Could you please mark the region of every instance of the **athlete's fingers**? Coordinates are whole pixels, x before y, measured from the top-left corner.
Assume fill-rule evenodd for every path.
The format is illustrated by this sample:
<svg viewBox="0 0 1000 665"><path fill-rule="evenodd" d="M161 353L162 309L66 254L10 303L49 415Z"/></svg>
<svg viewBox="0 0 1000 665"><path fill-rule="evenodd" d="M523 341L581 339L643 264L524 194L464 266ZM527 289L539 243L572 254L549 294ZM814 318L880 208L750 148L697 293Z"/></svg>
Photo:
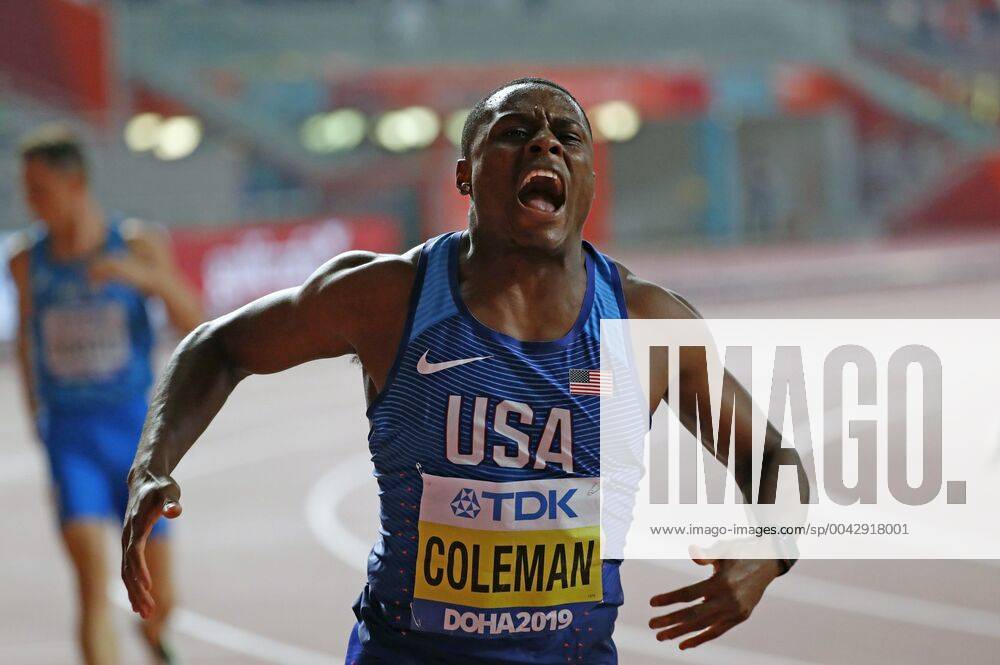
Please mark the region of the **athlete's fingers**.
<svg viewBox="0 0 1000 665"><path fill-rule="evenodd" d="M141 591L147 591L151 586L151 577L145 559L145 547L148 537L157 518L155 514L151 515L140 507L140 515L131 518L127 527L128 539L123 556L123 570L127 575L125 584L135 584L137 596ZM138 522L141 526L141 532L136 527Z"/></svg>
<svg viewBox="0 0 1000 665"><path fill-rule="evenodd" d="M145 537L141 537L137 540L133 540L134 530L129 527L130 539L125 552L123 553L122 578L125 585L133 611L139 613L144 619L149 615L151 607L155 606L151 595L140 578L142 570L145 566L143 551L145 544Z"/></svg>
<svg viewBox="0 0 1000 665"><path fill-rule="evenodd" d="M665 615L658 616L653 618L649 621L649 627L653 629L665 628L677 624L687 623L698 619L709 614L713 614L717 613L719 608L716 604L709 602L706 602L696 605L680 609Z"/></svg>
<svg viewBox="0 0 1000 665"><path fill-rule="evenodd" d="M124 572L122 578L122 579L126 589L127 594L131 609L133 613L138 613L138 607L136 597L131 588L131 585L125 582Z"/></svg>
<svg viewBox="0 0 1000 665"><path fill-rule="evenodd" d="M656 607L661 607L675 603L690 602L703 597L707 594L711 587L712 578L672 591L654 596L650 599L650 605Z"/></svg>
<svg viewBox="0 0 1000 665"><path fill-rule="evenodd" d="M177 501L165 500L159 490L150 490L148 486L137 490L130 499L129 511L123 529L122 578L128 592L132 609L145 619L149 617L155 605L151 592L152 586L152 578L145 558L145 547L155 522L165 513L166 504ZM179 514L178 507L171 506L170 513Z"/></svg>
<svg viewBox="0 0 1000 665"><path fill-rule="evenodd" d="M688 622L678 624L657 633L655 638L659 641L671 640L686 634L707 628L715 623L716 617L716 613L710 613Z"/></svg>
<svg viewBox="0 0 1000 665"><path fill-rule="evenodd" d="M149 590L143 586L136 569L137 564L134 564L126 573L129 577L126 582L131 593L130 598L133 598L134 611L140 614L144 619L148 617L155 606L155 603Z"/></svg>
<svg viewBox="0 0 1000 665"><path fill-rule="evenodd" d="M681 642L678 647L682 650L692 648L718 637L725 633L737 624L730 621L722 621L712 625L706 630L696 635Z"/></svg>
<svg viewBox="0 0 1000 665"><path fill-rule="evenodd" d="M128 596L132 611L136 612L138 611L136 595L133 591L130 563L132 535L132 522L130 517L126 517L122 533L122 551L120 575Z"/></svg>
<svg viewBox="0 0 1000 665"><path fill-rule="evenodd" d="M138 567L137 571L139 580L142 590L148 592L152 587L152 581L146 560L145 553L145 548L148 538L149 531L140 538L139 546L136 558Z"/></svg>
<svg viewBox="0 0 1000 665"><path fill-rule="evenodd" d="M136 572L143 589L147 591L152 587L152 579L146 562L145 551L145 546L156 522L160 517L162 511L151 509L148 510L144 520L144 524L142 533L139 537L134 551L135 553Z"/></svg>
<svg viewBox="0 0 1000 665"><path fill-rule="evenodd" d="M137 613L138 609L137 599L132 587L132 583L128 564L124 555L121 570L121 578L126 590L132 611Z"/></svg>
<svg viewBox="0 0 1000 665"><path fill-rule="evenodd" d="M145 556L145 548L151 528L151 523L138 538L131 547L129 553L130 571L134 579L139 585L140 591L148 593L152 585L151 576L148 569Z"/></svg>
<svg viewBox="0 0 1000 665"><path fill-rule="evenodd" d="M133 585L135 589L136 601L136 611L143 619L147 619L152 613L155 608L156 604L150 592L142 587L141 583L138 579L134 579Z"/></svg>

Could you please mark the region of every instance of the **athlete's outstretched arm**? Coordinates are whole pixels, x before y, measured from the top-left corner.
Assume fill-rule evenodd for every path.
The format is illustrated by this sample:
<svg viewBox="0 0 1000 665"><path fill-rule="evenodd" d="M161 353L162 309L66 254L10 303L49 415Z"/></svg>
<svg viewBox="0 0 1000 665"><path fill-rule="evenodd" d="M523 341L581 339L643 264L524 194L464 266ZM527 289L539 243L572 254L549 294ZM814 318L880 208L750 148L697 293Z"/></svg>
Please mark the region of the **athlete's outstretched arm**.
<svg viewBox="0 0 1000 665"><path fill-rule="evenodd" d="M718 637L748 618L772 580L787 570L789 562L778 559L740 559L699 553L692 559L700 565L711 565L714 570L712 577L686 587L654 596L650 602L653 607L673 606L666 614L652 618L649 623L658 640L669 640L697 632L679 644L681 649L691 648ZM700 319L701 315L685 300L676 294L638 278L620 266L630 314L633 318L680 319ZM737 470L752 465L752 410L738 409L732 412L732 401L752 405L752 397L728 372L726 378L733 390L733 399L724 401L719 423L733 422L734 461ZM803 502L807 502L810 490L801 461L793 451L781 448L781 433L768 422L762 461L761 487L777 483L779 462L798 465ZM697 437L699 431L696 395L709 395L707 367L697 367L687 376L681 375L682 394L679 400L678 417L684 426ZM651 412L660 400L667 401L667 371L665 354L653 357L652 376L659 377L660 384L653 386ZM703 435L702 443L724 460L728 458L729 434L719 431L717 452L715 442ZM751 505L755 503L751 486L738 483L746 501ZM678 604L700 601L694 605L677 607Z"/></svg>
<svg viewBox="0 0 1000 665"><path fill-rule="evenodd" d="M149 575L144 558L144 545L154 522L162 516L173 518L180 514L180 488L170 475L177 464L213 419L237 384L248 375L278 372L314 359L340 356L354 351L354 342L365 329L363 318L371 311L372 292L399 275L398 269L389 275L379 265L385 261L370 253L352 252L337 257L321 268L303 286L271 294L234 312L199 326L178 346L156 388L129 476L129 497L122 537L123 554L122 575L133 609L145 618L153 610Z"/></svg>

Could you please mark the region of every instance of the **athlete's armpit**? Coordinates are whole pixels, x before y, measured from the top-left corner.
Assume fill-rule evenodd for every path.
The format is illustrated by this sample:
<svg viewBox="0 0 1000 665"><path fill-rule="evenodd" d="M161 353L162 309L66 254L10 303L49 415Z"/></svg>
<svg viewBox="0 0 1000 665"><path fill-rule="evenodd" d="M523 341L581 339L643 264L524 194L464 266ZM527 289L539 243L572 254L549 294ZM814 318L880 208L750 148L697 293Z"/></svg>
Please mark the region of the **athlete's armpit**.
<svg viewBox="0 0 1000 665"><path fill-rule="evenodd" d="M700 313L686 298L671 290L640 278L620 263L614 262L618 269L630 318L641 319L683 319L702 318Z"/></svg>

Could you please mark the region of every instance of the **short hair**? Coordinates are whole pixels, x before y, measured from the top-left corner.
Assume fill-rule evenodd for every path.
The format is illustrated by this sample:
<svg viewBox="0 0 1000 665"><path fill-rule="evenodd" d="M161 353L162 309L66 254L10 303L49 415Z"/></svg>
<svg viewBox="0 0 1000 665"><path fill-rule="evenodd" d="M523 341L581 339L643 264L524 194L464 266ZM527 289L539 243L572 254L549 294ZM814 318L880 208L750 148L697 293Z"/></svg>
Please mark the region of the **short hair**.
<svg viewBox="0 0 1000 665"><path fill-rule="evenodd" d="M472 142L479 127L486 118L488 113L487 102L497 93L508 88L524 84L546 86L561 92L568 96L579 109L583 117L588 132L592 134L590 123L585 111L579 101L564 87L550 80L536 77L525 77L510 81L494 89L488 93L473 106L464 122L461 139L461 152L463 158L468 158L471 150Z"/></svg>
<svg viewBox="0 0 1000 665"><path fill-rule="evenodd" d="M82 143L75 133L66 126L59 124L50 124L39 128L27 136L22 142L20 148L20 155L23 162L36 159L57 170L87 174L87 163Z"/></svg>

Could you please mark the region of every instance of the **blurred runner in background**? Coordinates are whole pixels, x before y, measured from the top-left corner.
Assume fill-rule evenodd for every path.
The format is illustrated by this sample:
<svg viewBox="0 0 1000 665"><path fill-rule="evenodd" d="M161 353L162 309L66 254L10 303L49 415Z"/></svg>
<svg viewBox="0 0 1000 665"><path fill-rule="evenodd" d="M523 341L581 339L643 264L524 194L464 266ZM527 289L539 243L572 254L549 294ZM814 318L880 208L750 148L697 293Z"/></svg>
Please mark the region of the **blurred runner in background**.
<svg viewBox="0 0 1000 665"><path fill-rule="evenodd" d="M145 304L151 296L162 299L172 325L185 334L203 319L198 297L178 273L166 235L148 223L107 215L89 191L86 159L79 141L63 127L44 127L24 142L21 152L26 200L39 223L17 237L9 260L19 299L18 355L28 407L48 456L60 529L78 583L80 648L87 665L104 665L118 662L108 596L104 522L109 518L122 519L127 499L126 477L141 431L153 374L150 357L154 338ZM157 609L141 627L154 663L174 663L161 635L172 605L168 541L163 526L157 525L147 551L150 574L156 579Z"/></svg>

